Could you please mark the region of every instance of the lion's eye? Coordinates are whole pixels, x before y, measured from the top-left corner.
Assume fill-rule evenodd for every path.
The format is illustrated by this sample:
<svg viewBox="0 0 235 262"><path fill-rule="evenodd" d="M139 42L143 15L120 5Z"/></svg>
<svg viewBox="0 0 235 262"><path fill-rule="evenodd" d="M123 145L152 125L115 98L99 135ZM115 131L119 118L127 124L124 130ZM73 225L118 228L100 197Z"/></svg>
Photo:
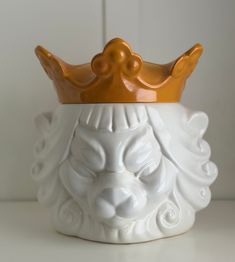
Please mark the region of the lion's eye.
<svg viewBox="0 0 235 262"><path fill-rule="evenodd" d="M72 157L71 156L70 161L71 165L78 175L85 178L90 179L94 179L96 175L94 175L96 174L87 167L80 161L77 160Z"/></svg>
<svg viewBox="0 0 235 262"><path fill-rule="evenodd" d="M95 142L91 144L81 138L77 138L75 139L74 139L72 144L71 147L71 154L77 161L81 161L85 166L96 172L98 172L103 169L103 168L105 164L105 154L103 149L101 145Z"/></svg>
<svg viewBox="0 0 235 262"><path fill-rule="evenodd" d="M80 165L77 169L76 171L80 174L78 175L80 175L85 177L90 176L94 178L95 176L95 174L90 170L84 166L82 166Z"/></svg>
<svg viewBox="0 0 235 262"><path fill-rule="evenodd" d="M148 177L153 174L156 170L158 166L156 163L149 163L145 165L137 174L137 178L140 178L142 180L143 178L143 180L147 177Z"/></svg>

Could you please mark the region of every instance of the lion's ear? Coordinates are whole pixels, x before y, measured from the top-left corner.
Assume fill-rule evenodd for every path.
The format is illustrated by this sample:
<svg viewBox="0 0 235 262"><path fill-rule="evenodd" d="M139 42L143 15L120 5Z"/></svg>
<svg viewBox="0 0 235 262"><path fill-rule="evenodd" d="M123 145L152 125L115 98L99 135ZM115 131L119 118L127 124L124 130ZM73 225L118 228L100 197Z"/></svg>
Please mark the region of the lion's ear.
<svg viewBox="0 0 235 262"><path fill-rule="evenodd" d="M49 129L51 124L52 118L52 113L50 112L45 112L47 113L43 113L37 116L34 120L36 128L41 132L39 133L45 134Z"/></svg>
<svg viewBox="0 0 235 262"><path fill-rule="evenodd" d="M201 138L203 136L207 129L209 120L207 115L203 112L197 111L199 112L195 112L190 115L188 121L188 125L195 130L197 130Z"/></svg>

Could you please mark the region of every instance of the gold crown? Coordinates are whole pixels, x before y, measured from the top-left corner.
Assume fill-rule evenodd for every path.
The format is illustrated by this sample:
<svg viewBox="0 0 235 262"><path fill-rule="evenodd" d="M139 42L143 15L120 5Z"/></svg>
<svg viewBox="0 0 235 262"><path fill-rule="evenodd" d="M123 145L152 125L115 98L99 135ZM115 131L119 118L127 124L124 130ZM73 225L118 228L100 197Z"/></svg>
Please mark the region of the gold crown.
<svg viewBox="0 0 235 262"><path fill-rule="evenodd" d="M203 50L201 44L196 44L190 49L174 61L170 63L162 65L144 62L140 56L132 51L128 44L123 39L115 38L108 43L104 48L103 52L95 56L90 63L79 65L71 65L63 61L39 45L35 51L44 69L55 86L60 102L66 104L93 103L126 103L149 102L179 102L186 80L194 69Z"/></svg>

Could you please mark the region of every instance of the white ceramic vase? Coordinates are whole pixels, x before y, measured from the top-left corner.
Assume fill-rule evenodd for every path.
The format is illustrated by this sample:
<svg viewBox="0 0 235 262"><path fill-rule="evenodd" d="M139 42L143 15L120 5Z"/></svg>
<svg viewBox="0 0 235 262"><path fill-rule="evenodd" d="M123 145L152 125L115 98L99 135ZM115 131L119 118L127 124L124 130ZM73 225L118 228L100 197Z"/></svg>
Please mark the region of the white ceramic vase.
<svg viewBox="0 0 235 262"><path fill-rule="evenodd" d="M42 114L36 118L36 124L41 133L41 138L36 145L35 150L36 161L33 166L32 171L33 179L38 183L38 198L39 202L49 207L55 229L62 233L96 241L114 243L130 243L141 242L180 234L190 229L194 223L196 212L209 204L211 197L209 186L215 179L217 175L217 167L209 161L210 153L210 147L202 138L208 124L208 118L206 114L201 112L194 112L177 103L141 104L124 103L117 104L60 105L53 113Z"/></svg>

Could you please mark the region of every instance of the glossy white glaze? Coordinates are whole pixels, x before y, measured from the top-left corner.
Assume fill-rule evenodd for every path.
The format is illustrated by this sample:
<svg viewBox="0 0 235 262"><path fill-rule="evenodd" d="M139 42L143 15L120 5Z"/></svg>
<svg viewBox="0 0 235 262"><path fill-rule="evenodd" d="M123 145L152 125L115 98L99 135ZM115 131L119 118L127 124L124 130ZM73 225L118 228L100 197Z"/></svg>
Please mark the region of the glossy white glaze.
<svg viewBox="0 0 235 262"><path fill-rule="evenodd" d="M32 175L38 186L38 201L50 208L52 219L56 229L63 233L97 241L115 243L132 243L152 240L182 233L188 230L194 224L195 212L205 207L209 204L211 197L209 186L215 179L217 175L217 167L209 161L210 153L210 147L202 138L208 124L207 114L200 112L193 112L178 103L137 104L104 104L60 105L54 113L42 114L36 118L36 123L42 134L42 138L35 146L36 161L32 168Z"/></svg>

